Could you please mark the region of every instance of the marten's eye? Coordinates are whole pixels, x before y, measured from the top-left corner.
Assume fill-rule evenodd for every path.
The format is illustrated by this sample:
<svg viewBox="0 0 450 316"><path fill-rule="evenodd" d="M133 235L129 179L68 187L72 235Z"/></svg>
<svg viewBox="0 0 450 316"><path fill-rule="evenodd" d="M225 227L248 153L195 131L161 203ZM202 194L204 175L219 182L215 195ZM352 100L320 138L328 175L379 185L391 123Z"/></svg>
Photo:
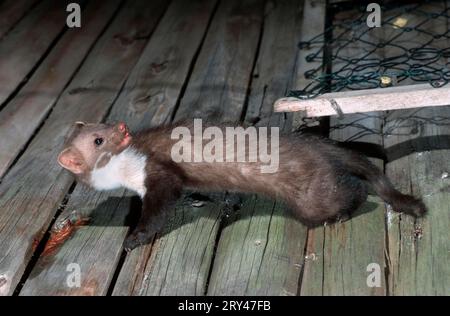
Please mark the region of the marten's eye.
<svg viewBox="0 0 450 316"><path fill-rule="evenodd" d="M104 141L103 138L96 138L94 141L94 142L96 146L100 146L103 142Z"/></svg>

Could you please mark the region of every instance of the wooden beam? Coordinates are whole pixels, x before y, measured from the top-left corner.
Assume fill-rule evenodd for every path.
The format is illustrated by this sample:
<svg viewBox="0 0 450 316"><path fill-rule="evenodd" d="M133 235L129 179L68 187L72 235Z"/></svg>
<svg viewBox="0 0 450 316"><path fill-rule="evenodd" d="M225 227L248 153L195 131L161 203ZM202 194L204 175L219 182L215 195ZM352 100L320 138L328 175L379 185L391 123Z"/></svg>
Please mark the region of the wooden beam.
<svg viewBox="0 0 450 316"><path fill-rule="evenodd" d="M295 98L281 98L274 103L274 110L277 112L286 112L303 111L307 117L328 116L339 115L340 111L344 114L403 109L423 107L441 106L450 104L450 85L439 88L435 88L428 84L419 84L417 85L412 85L375 89L369 89L354 91L349 91L324 94L312 99L302 100Z"/></svg>

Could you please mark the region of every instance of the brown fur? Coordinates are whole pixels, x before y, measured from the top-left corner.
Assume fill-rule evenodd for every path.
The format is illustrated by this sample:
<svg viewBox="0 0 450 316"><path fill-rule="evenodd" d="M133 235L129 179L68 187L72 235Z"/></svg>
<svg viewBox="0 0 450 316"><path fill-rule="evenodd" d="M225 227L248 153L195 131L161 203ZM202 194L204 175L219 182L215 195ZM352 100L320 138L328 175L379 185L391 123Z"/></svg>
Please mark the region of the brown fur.
<svg viewBox="0 0 450 316"><path fill-rule="evenodd" d="M306 224L315 225L346 215L358 208L367 198L366 180L373 186L378 195L393 206L394 210L417 216L423 215L426 210L422 201L411 196L403 194L395 190L387 178L365 158L354 152L336 146L328 140L313 136L281 136L279 146L279 170L274 173L260 173L260 162L185 162L175 163L171 158L171 148L179 140L173 140L169 137L175 125L155 128L140 132L132 137L129 145L147 156L146 177L145 184L148 191L143 199L144 211L137 229L128 239L126 246L130 249L149 240L152 234L160 229L164 223L165 211L170 203L176 200L184 187L205 190L227 190L259 193L284 200L291 206L295 215ZM118 127L106 125L83 126L69 146L80 151L85 158L86 169L78 177L82 178L91 171L100 154L106 151L114 155L124 149L120 147L113 140ZM89 148L95 136L99 134L110 140L101 152ZM177 125L188 126L190 124L181 123Z"/></svg>

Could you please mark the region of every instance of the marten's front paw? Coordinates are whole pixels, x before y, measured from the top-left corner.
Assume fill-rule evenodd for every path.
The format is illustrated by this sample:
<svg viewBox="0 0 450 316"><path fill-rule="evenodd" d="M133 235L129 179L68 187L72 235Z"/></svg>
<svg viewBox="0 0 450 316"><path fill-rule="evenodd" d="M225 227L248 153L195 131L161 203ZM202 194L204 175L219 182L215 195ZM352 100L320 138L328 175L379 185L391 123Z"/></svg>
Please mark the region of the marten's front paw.
<svg viewBox="0 0 450 316"><path fill-rule="evenodd" d="M150 242L154 234L148 231L144 230L137 230L139 231L135 231L125 239L124 243L124 247L125 251L129 252L135 248L139 246L144 245Z"/></svg>

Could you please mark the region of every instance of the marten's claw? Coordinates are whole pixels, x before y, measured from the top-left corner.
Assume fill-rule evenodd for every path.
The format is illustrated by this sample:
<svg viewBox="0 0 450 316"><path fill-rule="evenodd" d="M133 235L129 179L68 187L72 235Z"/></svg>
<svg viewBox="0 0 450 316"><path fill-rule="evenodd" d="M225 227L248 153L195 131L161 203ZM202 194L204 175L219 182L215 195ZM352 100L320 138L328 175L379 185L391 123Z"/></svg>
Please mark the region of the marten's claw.
<svg viewBox="0 0 450 316"><path fill-rule="evenodd" d="M147 231L135 231L125 239L124 244L124 251L129 252L135 248L146 244L150 242L154 234Z"/></svg>

